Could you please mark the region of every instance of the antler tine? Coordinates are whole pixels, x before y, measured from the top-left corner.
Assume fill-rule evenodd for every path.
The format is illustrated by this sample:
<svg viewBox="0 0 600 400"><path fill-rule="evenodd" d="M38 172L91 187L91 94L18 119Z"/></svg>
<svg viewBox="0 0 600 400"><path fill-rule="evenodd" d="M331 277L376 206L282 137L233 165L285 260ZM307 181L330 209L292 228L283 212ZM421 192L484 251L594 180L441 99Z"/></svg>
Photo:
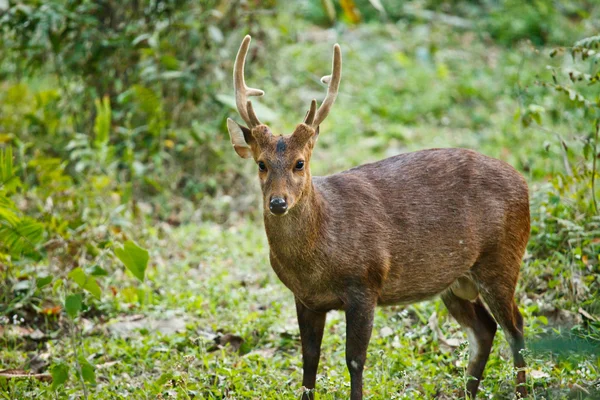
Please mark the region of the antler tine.
<svg viewBox="0 0 600 400"><path fill-rule="evenodd" d="M310 125L312 126L314 119L316 111L316 101L314 98L311 102L310 109L305 117L304 122L305 124Z"/></svg>
<svg viewBox="0 0 600 400"><path fill-rule="evenodd" d="M327 116L337 96L341 77L342 62L340 45L335 43L334 48L332 70L332 74L322 77L320 81L328 85L327 93L326 97L316 113L314 120L311 126L316 129Z"/></svg>
<svg viewBox="0 0 600 400"><path fill-rule="evenodd" d="M249 125L253 127L261 124L254 111L253 108L251 101L248 100L246 104L246 108L247 110L250 123Z"/></svg>
<svg viewBox="0 0 600 400"><path fill-rule="evenodd" d="M246 35L241 44L236 57L233 76L236 101L238 112L242 118L250 128L260 124L260 122L252 110L252 115L250 115L248 108L249 101L247 99L248 96L261 96L265 94L261 89L250 88L245 84L244 73L245 61L251 40L250 35Z"/></svg>

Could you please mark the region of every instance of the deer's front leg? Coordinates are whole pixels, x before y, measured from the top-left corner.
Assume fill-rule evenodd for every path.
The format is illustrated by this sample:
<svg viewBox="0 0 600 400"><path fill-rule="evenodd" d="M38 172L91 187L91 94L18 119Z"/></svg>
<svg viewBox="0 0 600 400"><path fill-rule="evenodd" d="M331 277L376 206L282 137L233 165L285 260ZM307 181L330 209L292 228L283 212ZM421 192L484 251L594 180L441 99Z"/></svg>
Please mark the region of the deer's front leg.
<svg viewBox="0 0 600 400"><path fill-rule="evenodd" d="M302 400L313 400L315 387L317 370L320 356L320 350L326 318L326 313L313 311L305 307L296 297L296 306L301 338L303 362L303 386L311 391L305 392L302 396Z"/></svg>
<svg viewBox="0 0 600 400"><path fill-rule="evenodd" d="M351 379L351 400L362 400L363 396L363 371L366 359L367 350L373 326L374 310L375 305L368 302L363 298L361 302L350 303L345 310L347 327L346 328L347 337L346 342L346 361L349 371Z"/></svg>

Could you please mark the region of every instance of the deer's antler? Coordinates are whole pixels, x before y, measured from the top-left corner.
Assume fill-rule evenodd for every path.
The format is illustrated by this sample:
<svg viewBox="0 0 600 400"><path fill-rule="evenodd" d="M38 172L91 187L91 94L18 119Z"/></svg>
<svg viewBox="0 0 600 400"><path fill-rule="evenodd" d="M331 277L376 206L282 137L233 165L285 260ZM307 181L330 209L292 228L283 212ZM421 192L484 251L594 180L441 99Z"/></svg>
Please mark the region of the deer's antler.
<svg viewBox="0 0 600 400"><path fill-rule="evenodd" d="M341 77L342 64L341 49L339 45L335 43L334 48L332 68L332 74L321 78L322 83L328 84L327 94L323 102L315 114L314 109L315 103L311 103L311 108L304 120L304 123L316 129L323 121L327 116L337 96Z"/></svg>
<svg viewBox="0 0 600 400"><path fill-rule="evenodd" d="M252 128L260 124L260 122L253 110L251 103L247 98L250 96L260 96L264 95L264 91L246 86L244 75L245 60L251 40L250 36L246 35L242 42L237 54L235 62L233 77L236 101L236 105L241 118L245 121L249 128Z"/></svg>

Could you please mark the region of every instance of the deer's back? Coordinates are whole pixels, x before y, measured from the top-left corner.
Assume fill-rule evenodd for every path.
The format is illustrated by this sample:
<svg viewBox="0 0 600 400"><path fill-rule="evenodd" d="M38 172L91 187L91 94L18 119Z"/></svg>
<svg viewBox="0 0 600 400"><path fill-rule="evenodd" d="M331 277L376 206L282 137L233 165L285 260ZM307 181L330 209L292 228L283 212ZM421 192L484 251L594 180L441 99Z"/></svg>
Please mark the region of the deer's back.
<svg viewBox="0 0 600 400"><path fill-rule="evenodd" d="M437 294L470 269L479 258L486 253L502 251L513 257L522 257L529 234L528 188L520 174L506 163L466 149L432 149L403 154L326 177L313 179L315 186L328 205L326 227L323 240L318 251L324 264L334 263L338 281L343 278L343 271L347 271L349 277L362 276L371 287L378 288L381 304L417 301ZM364 269L357 276L357 269Z"/></svg>

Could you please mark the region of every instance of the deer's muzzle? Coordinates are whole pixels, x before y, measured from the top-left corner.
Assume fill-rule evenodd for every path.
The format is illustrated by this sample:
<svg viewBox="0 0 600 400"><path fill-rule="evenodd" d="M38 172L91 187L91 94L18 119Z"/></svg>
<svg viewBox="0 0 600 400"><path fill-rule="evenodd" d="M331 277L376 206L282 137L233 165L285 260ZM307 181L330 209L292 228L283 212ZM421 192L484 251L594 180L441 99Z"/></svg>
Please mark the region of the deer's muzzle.
<svg viewBox="0 0 600 400"><path fill-rule="evenodd" d="M288 207L287 203L285 199L281 197L274 197L270 199L269 208L270 210L273 214L278 215L282 215L286 213L288 209Z"/></svg>

